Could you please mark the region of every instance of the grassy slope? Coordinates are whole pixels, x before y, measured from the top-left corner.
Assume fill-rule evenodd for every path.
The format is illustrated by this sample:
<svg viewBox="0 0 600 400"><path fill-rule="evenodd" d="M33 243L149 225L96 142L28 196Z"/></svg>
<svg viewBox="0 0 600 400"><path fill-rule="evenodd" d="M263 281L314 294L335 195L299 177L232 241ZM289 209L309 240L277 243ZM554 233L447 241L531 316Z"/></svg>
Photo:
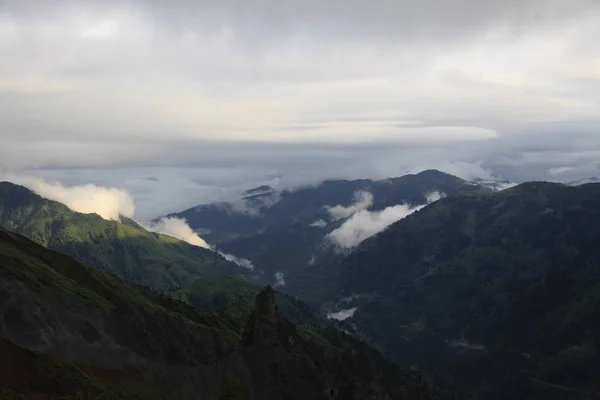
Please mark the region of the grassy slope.
<svg viewBox="0 0 600 400"><path fill-rule="evenodd" d="M171 237L157 234L147 231L131 220L125 219L121 222L105 220L95 214L84 214L73 212L63 204L41 198L25 188L4 181L0 186L0 226L28 237L37 243L60 252L66 253L89 265L112 272L127 280L158 289L167 289L182 286L192 281L195 277L210 274L233 274L246 272L234 264L225 260L216 253L191 245Z"/></svg>

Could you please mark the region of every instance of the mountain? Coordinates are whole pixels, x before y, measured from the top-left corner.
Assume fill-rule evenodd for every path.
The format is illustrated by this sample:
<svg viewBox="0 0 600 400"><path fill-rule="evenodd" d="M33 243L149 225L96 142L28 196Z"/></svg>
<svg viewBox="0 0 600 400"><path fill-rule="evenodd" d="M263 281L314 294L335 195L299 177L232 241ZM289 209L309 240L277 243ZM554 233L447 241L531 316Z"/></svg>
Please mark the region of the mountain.
<svg viewBox="0 0 600 400"><path fill-rule="evenodd" d="M372 350L349 335L316 325L296 325L278 313L274 291L269 286L257 295L253 310L241 316L211 309L194 308L174 298L154 292L137 290L110 273L84 266L74 259L39 246L25 237L0 229L0 355L0 399L199 399L274 399L374 399L434 399L417 373L395 367Z"/></svg>
<svg viewBox="0 0 600 400"><path fill-rule="evenodd" d="M413 206L427 204L429 194L435 192L452 195L469 191L491 191L490 186L474 182L468 182L454 176L434 170L428 170L417 174L376 181L364 179L358 180L327 180L317 185L279 192L268 186L262 186L245 192L242 199L238 202L201 205L169 216L184 219L209 242L226 252L251 260L263 273L265 282L274 282L274 273L282 273L286 275L305 268L318 258L336 259L337 255L326 239L327 234L340 227L352 214L340 215L333 219L330 207L351 207L355 202L363 201L361 208L376 212L401 204Z"/></svg>
<svg viewBox="0 0 600 400"><path fill-rule="evenodd" d="M131 219L123 218L120 222L106 220L95 214L84 214L73 212L64 204L42 198L26 188L7 182L0 182L0 227L24 235L39 244L54 250L68 254L89 265L112 272L129 281L159 289L168 289L181 287L193 281L196 277L217 274L244 274L248 271L240 267L212 251L192 245L172 237L147 231Z"/></svg>
<svg viewBox="0 0 600 400"><path fill-rule="evenodd" d="M303 278L288 286L287 290L332 310L357 308L343 323L347 328L363 335L394 359L430 368L448 384L465 392L466 397L475 399L508 398L547 399L596 398L600 392L597 378L600 374L600 218L600 184L591 184L575 187L543 182L530 182L496 193L470 193L444 198L416 212L362 243L341 262L319 265L309 268Z"/></svg>
<svg viewBox="0 0 600 400"><path fill-rule="evenodd" d="M600 181L600 177L593 176L593 177L578 179L580 180L571 181L567 183L568 185L573 186L577 186L590 183L599 183Z"/></svg>

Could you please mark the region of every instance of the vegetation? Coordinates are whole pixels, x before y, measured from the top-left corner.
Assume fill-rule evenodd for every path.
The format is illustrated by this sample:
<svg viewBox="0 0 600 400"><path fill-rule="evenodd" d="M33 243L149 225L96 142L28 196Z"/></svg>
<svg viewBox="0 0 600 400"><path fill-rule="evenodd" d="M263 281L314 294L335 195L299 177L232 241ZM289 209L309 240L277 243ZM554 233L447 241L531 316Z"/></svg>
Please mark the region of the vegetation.
<svg viewBox="0 0 600 400"><path fill-rule="evenodd" d="M443 199L390 226L387 230L364 242L339 264L316 266L308 271L300 285L289 289L305 293L307 299L333 301L355 294L352 305L359 308L347 325L347 329L355 328L397 361L415 363L432 369L446 384L462 390L471 398L584 398L600 391L596 377L600 375L600 216L600 185L573 187L541 182L531 182L497 193L471 193Z"/></svg>
<svg viewBox="0 0 600 400"><path fill-rule="evenodd" d="M0 398L36 399L42 398L87 399L266 399L425 399L432 398L417 374L392 366L366 345L347 335L326 326L294 324L278 312L273 291L269 287L257 295L255 305L248 315L241 316L223 309L197 308L170 296L154 291L141 291L108 272L86 267L69 257L44 248L21 236L0 229L0 354ZM239 284L224 281L221 285Z"/></svg>
<svg viewBox="0 0 600 400"><path fill-rule="evenodd" d="M218 274L243 274L247 271L214 252L192 245L169 236L149 232L130 219L124 218L120 222L105 220L95 214L84 214L73 212L63 204L42 198L24 187L5 182L0 182L0 227L24 235L39 244L54 250L68 254L89 265L103 270L112 272L129 281L162 290L174 289L190 283L199 276Z"/></svg>
<svg viewBox="0 0 600 400"><path fill-rule="evenodd" d="M350 206L357 191L368 191L374 195L373 211L381 210L401 203L414 204L423 204L427 203L426 194L433 191L439 191L449 195L470 191L488 191L484 187L469 183L457 177L430 169L415 175L407 175L382 181L362 180L327 180L316 186L284 191L280 194L261 188L263 194L245 198L236 207L226 203L202 205L172 215L187 219L193 229L206 230L205 237L224 251L250 260L265 272L263 282L272 283L273 273L282 272L292 280L295 272L307 267L315 255L328 259L336 258L332 250L323 247L326 234L339 226L340 222L330 222L326 229L309 225L319 220L329 221L329 214L325 207L339 205Z"/></svg>

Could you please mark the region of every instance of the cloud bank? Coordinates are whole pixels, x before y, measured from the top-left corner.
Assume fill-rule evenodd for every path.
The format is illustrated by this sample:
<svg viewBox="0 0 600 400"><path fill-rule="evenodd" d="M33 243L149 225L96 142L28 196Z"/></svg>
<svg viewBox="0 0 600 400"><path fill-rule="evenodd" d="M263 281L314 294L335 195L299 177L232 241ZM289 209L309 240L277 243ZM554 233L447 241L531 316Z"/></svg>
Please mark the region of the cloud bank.
<svg viewBox="0 0 600 400"><path fill-rule="evenodd" d="M364 209L356 212L338 228L331 232L326 236L328 240L338 248L342 250L346 250L354 247L366 239L383 230L390 225L425 207L426 205L411 206L404 204L394 205L383 210L372 212ZM427 203L429 204L444 197L444 193L436 192L426 193Z"/></svg>
<svg viewBox="0 0 600 400"><path fill-rule="evenodd" d="M133 199L127 191L116 188L110 188L89 184L73 186L65 186L58 182L54 183L47 182L42 179L28 176L10 175L7 174L1 178L28 188L37 194L47 199L57 201L63 203L73 211L86 214L96 213L103 218L109 220L119 220L121 215L130 219L134 216L135 208Z"/></svg>

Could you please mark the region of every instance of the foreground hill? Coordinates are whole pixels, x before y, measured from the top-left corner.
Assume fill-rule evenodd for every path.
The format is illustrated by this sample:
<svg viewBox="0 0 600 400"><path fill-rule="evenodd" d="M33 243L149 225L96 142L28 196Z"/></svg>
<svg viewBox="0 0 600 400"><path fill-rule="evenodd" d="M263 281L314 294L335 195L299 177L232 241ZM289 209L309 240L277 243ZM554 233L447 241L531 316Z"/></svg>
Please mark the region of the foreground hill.
<svg viewBox="0 0 600 400"><path fill-rule="evenodd" d="M356 193L365 192L372 196L372 201L368 208L373 212L401 204L416 205L426 204L428 193L437 192L452 195L469 191L491 191L490 185L483 182L468 182L454 176L434 170L429 170L416 174L376 181L366 179L354 180L328 180L317 185L279 192L267 186L260 187L246 192L240 201L231 203L218 203L198 206L172 215L187 220L191 227L201 233L203 237L224 251L250 260L262 269L269 280L277 272L289 273L305 268L317 258L335 258L332 248L324 249L327 234L338 227L349 214L333 221L327 207L347 207L356 202Z"/></svg>
<svg viewBox="0 0 600 400"><path fill-rule="evenodd" d="M242 274L248 272L212 251L195 246L169 236L149 232L132 220L123 218L121 222L106 220L95 214L83 214L72 211L64 204L42 198L24 187L7 182L0 182L0 227L26 236L37 243L54 250L68 254L91 266L112 272L125 279L139 284L159 289L177 288L193 281L196 277L214 274Z"/></svg>
<svg viewBox="0 0 600 400"><path fill-rule="evenodd" d="M497 193L474 193L445 198L392 225L386 230L364 242L340 263L314 266L297 286L288 289L304 294L304 298L332 305L345 297L344 307L357 307L355 313L345 321L349 329L354 327L395 359L429 366L445 379L477 399L504 398L565 399L596 398L600 390L597 378L600 374L600 199L600 185L594 184L575 187L541 182L531 182Z"/></svg>
<svg viewBox="0 0 600 400"><path fill-rule="evenodd" d="M110 273L86 267L69 257L46 249L21 236L0 229L0 355L0 398L13 399L61 398L66 399L269 399L430 399L417 376L392 366L367 347L348 336L337 331L317 326L298 326L281 316L276 309L274 292L269 287L257 295L254 310L245 317L246 324L240 324L238 315L206 309L197 309L170 297L136 290Z"/></svg>

